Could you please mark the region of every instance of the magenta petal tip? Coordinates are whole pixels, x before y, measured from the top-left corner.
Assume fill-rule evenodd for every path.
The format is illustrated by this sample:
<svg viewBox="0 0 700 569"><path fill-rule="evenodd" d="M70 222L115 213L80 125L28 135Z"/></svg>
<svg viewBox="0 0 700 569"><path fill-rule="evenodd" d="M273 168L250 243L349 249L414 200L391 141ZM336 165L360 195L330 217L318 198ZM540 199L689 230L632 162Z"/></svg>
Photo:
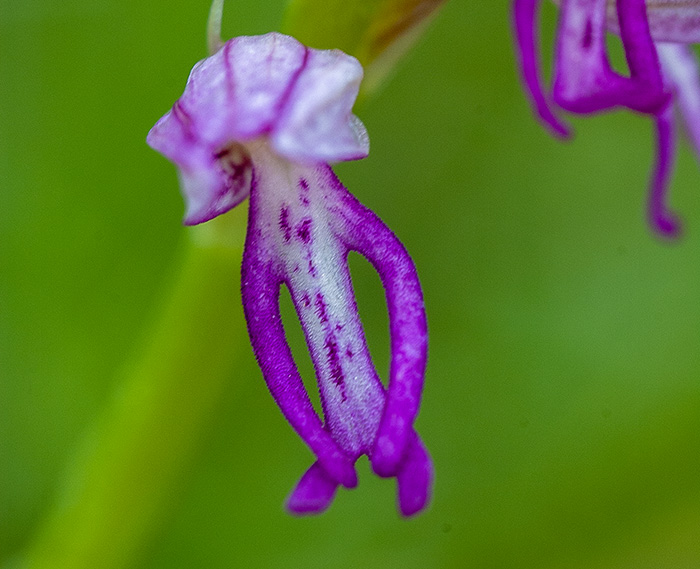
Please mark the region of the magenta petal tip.
<svg viewBox="0 0 700 569"><path fill-rule="evenodd" d="M287 500L286 505L286 509L291 513L297 515L310 515L319 514L323 512L329 507L333 500L338 484L328 476L318 462L315 462L305 473L299 481Z"/></svg>
<svg viewBox="0 0 700 569"><path fill-rule="evenodd" d="M407 454L397 475L398 495L398 504L401 514L405 517L411 517L423 511L429 503L432 493L434 474L432 462L426 450L418 436L414 434L407 450Z"/></svg>
<svg viewBox="0 0 700 569"><path fill-rule="evenodd" d="M391 438L386 436L379 436L376 442L371 459L371 465L373 470L378 476L385 477L394 477L396 474L401 457L396 446Z"/></svg>
<svg viewBox="0 0 700 569"><path fill-rule="evenodd" d="M659 237L669 240L678 240L682 235L682 224L680 220L676 215L667 212L665 215L654 218L650 222L654 230Z"/></svg>

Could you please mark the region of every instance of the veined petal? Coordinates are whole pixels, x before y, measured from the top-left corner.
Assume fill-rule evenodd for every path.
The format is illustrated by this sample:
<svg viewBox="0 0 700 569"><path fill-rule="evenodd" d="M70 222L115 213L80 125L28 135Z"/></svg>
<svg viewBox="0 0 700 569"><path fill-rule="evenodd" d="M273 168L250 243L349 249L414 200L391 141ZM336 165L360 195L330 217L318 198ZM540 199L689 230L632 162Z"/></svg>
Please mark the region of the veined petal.
<svg viewBox="0 0 700 569"><path fill-rule="evenodd" d="M190 74L183 94L170 111L160 119L148 134L147 143L177 164L187 205L186 225L206 221L234 207L249 194L250 175L240 176L238 164L222 156L222 151L236 144L245 144L266 135L278 153L291 161L314 164L362 158L368 154L369 143L365 126L351 112L362 76L362 69L357 60L341 52L308 49L293 38L277 33L270 33L262 36L240 37L228 41L213 55L197 63Z"/></svg>
<svg viewBox="0 0 700 569"><path fill-rule="evenodd" d="M337 50L310 50L305 67L296 80L271 135L271 141L276 152L292 161L306 163L329 163L364 158L369 153L369 139L364 125L351 112L363 74L362 67L356 59Z"/></svg>
<svg viewBox="0 0 700 569"><path fill-rule="evenodd" d="M236 191L229 191L215 171L209 167L195 170L183 169L178 170L180 184L185 198L186 206L185 216L183 221L184 225L196 225L210 220L232 209L248 196L249 187L242 186Z"/></svg>
<svg viewBox="0 0 700 569"><path fill-rule="evenodd" d="M147 137L147 142L150 146L175 162L178 169L181 191L185 200L186 208L184 223L188 225L195 225L209 220L233 208L249 195L252 172L252 164L246 150L240 145L234 144L216 149L200 143L189 135L186 126L189 118L176 103L172 110L168 113L152 128Z"/></svg>
<svg viewBox="0 0 700 569"><path fill-rule="evenodd" d="M216 53L195 65L189 77L185 91L179 101L179 106L193 119L189 127L193 136L205 144L220 146L233 140L243 142L261 135L270 130L278 117L279 109L306 60L307 49L293 38L274 32L259 36L243 36L231 39Z"/></svg>
<svg viewBox="0 0 700 569"><path fill-rule="evenodd" d="M196 160L197 152L193 152L188 166L180 166L178 170L181 188L186 202L186 214L184 224L195 225L209 220L231 209L248 197L251 185L253 165L247 152L243 146L234 143L219 150L211 156L203 155L198 163Z"/></svg>

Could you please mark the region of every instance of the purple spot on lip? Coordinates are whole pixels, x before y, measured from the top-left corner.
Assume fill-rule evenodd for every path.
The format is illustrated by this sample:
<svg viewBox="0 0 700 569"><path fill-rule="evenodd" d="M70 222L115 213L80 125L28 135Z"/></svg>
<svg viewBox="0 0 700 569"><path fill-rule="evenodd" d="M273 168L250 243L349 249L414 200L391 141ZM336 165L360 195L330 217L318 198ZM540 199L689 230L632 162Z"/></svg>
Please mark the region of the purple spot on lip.
<svg viewBox="0 0 700 569"><path fill-rule="evenodd" d="M315 302L319 318L322 323L328 323L328 317L326 309L326 305L321 293L317 293Z"/></svg>
<svg viewBox="0 0 700 569"><path fill-rule="evenodd" d="M308 197L309 189L309 185L306 179L300 177L299 182L299 187L301 191L300 196L300 200L303 205L308 206L310 201Z"/></svg>
<svg viewBox="0 0 700 569"><path fill-rule="evenodd" d="M312 261L309 258L308 265L308 272L314 279L317 275L316 269Z"/></svg>
<svg viewBox="0 0 700 569"><path fill-rule="evenodd" d="M284 235L284 240L288 243L291 239L291 227L289 223L289 209L287 206L283 206L280 212L279 223L280 227L283 231Z"/></svg>
<svg viewBox="0 0 700 569"><path fill-rule="evenodd" d="M347 398L344 389L344 376L338 355L337 343L332 337L328 337L325 342L331 378L336 385L341 388L341 395L344 402Z"/></svg>
<svg viewBox="0 0 700 569"><path fill-rule="evenodd" d="M346 351L346 356L350 359L352 358L354 354L350 348L347 348Z"/></svg>
<svg viewBox="0 0 700 569"><path fill-rule="evenodd" d="M311 238L310 229L312 221L310 218L305 219L297 226L296 233L300 240L304 243L308 244Z"/></svg>

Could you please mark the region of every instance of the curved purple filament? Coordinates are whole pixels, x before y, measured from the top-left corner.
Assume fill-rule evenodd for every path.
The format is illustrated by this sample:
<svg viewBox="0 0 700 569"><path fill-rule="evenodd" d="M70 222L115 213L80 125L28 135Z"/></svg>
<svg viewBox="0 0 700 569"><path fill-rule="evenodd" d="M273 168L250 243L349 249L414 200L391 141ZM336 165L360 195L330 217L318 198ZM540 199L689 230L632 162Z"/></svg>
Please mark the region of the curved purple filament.
<svg viewBox="0 0 700 569"><path fill-rule="evenodd" d="M672 172L675 153L675 133L673 111L673 106L669 103L664 110L656 115L655 125L656 129L656 157L652 174L648 199L648 212L649 222L660 235L673 238L678 236L680 232L680 223L674 213L670 211L666 203L670 177Z"/></svg>
<svg viewBox="0 0 700 569"><path fill-rule="evenodd" d="M544 91L540 75L538 51L536 44L537 19L540 0L514 0L513 7L513 15L515 35L517 46L516 53L519 57L519 65L524 85L536 114L547 128L556 136L565 137L570 136L569 128L558 118L552 109L548 98Z"/></svg>
<svg viewBox="0 0 700 569"><path fill-rule="evenodd" d="M389 318L391 342L391 358L386 407L380 424L371 458L374 471L381 476L394 476L405 453L419 407L427 358L427 324L422 293L414 265L404 246L385 224L370 210L364 207L350 194L345 191L342 212L343 218L347 221L346 230L347 245L367 258L377 271L385 289ZM339 181L333 176L333 182L340 185Z"/></svg>
<svg viewBox="0 0 700 569"><path fill-rule="evenodd" d="M562 0L557 35L552 94L554 100L559 107L574 113L589 114L620 106L652 116L655 120L657 145L655 164L650 183L648 213L650 223L659 234L675 237L679 231L678 221L668 209L665 202L672 166L675 143L671 109L671 95L664 87L659 54L652 38L644 0L616 0L620 34L630 72L628 78L613 71L608 59L606 44L606 0ZM513 10L518 50L525 87L541 120L558 134L556 118L541 87L536 52L536 21L538 0L513 0Z"/></svg>

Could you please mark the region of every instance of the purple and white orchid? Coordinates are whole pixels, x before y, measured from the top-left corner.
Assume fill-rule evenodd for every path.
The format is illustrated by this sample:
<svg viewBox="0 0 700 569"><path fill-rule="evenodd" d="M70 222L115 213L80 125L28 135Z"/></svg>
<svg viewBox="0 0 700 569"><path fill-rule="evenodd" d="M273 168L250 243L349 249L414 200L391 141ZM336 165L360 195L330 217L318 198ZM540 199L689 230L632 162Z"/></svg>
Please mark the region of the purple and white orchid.
<svg viewBox="0 0 700 569"><path fill-rule="evenodd" d="M214 54L194 66L182 96L149 132L147 143L176 164L187 205L185 224L208 222L250 197L250 211L242 270L242 299L252 345L269 389L289 422L317 457L288 498L287 509L296 514L320 513L329 506L339 485L352 489L358 484L354 464L360 455L368 455L376 475L397 478L399 509L407 517L426 507L432 484L432 463L413 426L419 408L427 354L427 327L422 294L414 264L400 241L375 214L360 204L338 180L328 163L364 158L370 147L364 125L351 112L363 73L358 61L340 51L309 49L291 37L276 33L212 43ZM390 320L391 358L388 388L384 388L373 365L355 303L347 261L348 252L355 250L365 256L378 272L386 292ZM279 309L280 286L288 287L306 338L316 372L325 422L315 413L287 343Z"/></svg>
<svg viewBox="0 0 700 569"><path fill-rule="evenodd" d="M662 235L671 237L678 234L680 227L675 215L667 207L666 198L675 152L674 110L678 110L696 151L700 156L700 79L693 51L686 44L700 42L700 0L575 0L557 0L560 10L554 62L551 99L560 108L573 113L589 114L621 106L653 117L656 128L656 156L648 200L648 215L651 225ZM513 10L517 44L523 80L535 112L543 124L557 136L569 137L569 129L557 116L550 100L543 90L537 55L537 17L540 0L513 0ZM605 38L607 29L618 33L622 40L629 70L629 77L615 73L607 59Z"/></svg>

